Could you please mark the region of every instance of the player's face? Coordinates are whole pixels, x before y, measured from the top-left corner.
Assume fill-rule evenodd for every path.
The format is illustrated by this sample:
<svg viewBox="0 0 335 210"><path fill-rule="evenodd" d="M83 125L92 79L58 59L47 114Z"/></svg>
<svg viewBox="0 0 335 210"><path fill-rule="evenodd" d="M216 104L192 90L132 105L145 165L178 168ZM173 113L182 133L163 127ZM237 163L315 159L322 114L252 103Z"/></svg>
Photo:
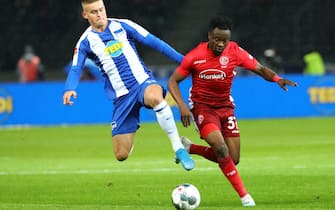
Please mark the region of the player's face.
<svg viewBox="0 0 335 210"><path fill-rule="evenodd" d="M101 32L106 28L107 24L107 17L105 8L104 4L102 0L100 0L92 3L84 4L82 4L83 11L82 14L83 17L88 20L88 21L93 28L93 30Z"/></svg>
<svg viewBox="0 0 335 210"><path fill-rule="evenodd" d="M214 30L208 33L208 44L209 48L213 51L215 55L220 55L227 45L231 38L231 32L229 29L227 30L216 28Z"/></svg>

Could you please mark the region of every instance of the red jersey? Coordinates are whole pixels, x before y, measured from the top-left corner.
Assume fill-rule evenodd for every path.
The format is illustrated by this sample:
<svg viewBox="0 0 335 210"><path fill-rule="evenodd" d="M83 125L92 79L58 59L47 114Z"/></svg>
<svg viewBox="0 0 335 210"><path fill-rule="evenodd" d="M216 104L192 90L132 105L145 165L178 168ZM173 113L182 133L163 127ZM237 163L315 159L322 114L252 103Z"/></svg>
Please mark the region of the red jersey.
<svg viewBox="0 0 335 210"><path fill-rule="evenodd" d="M210 106L219 107L227 106L234 107L231 95L231 90L233 79L236 74L237 73L233 70L238 66L251 70L255 69L256 65L258 61L246 51L240 47L236 42L230 41L220 55L217 57L209 47L207 42L201 43L187 54L185 56L181 64L177 69L178 73L185 76L192 75L192 88L190 92L191 108L193 102L206 104Z"/></svg>

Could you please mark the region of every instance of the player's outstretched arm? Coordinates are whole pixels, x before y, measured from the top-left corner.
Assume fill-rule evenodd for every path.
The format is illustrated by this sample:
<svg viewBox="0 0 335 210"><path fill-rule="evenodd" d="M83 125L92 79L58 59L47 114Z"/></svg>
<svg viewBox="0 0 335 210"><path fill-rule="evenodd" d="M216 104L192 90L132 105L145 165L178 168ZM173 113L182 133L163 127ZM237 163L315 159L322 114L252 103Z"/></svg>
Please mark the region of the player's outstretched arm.
<svg viewBox="0 0 335 210"><path fill-rule="evenodd" d="M69 91L65 91L65 93L63 95L63 104L66 105L70 105L68 106L74 105L72 104L75 102L71 101L71 97L75 98L74 99L78 96L77 95L76 91L72 90L67 90Z"/></svg>
<svg viewBox="0 0 335 210"><path fill-rule="evenodd" d="M257 74L262 77L266 80L270 82L276 82L284 91L288 91L287 85L295 87L297 86L297 83L284 78L279 77L273 70L269 68L258 63L253 71Z"/></svg>

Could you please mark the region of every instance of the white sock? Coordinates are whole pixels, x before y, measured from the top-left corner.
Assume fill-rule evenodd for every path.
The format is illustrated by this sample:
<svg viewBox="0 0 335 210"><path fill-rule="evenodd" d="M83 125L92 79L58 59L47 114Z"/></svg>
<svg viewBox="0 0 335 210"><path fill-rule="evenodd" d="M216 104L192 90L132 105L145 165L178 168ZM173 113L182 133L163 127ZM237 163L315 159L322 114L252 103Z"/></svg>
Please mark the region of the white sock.
<svg viewBox="0 0 335 210"><path fill-rule="evenodd" d="M180 140L180 137L175 123L173 114L170 107L165 100L153 108L156 113L157 120L160 126L167 134L169 138L173 148L173 149L175 153L178 149L183 148L183 146Z"/></svg>

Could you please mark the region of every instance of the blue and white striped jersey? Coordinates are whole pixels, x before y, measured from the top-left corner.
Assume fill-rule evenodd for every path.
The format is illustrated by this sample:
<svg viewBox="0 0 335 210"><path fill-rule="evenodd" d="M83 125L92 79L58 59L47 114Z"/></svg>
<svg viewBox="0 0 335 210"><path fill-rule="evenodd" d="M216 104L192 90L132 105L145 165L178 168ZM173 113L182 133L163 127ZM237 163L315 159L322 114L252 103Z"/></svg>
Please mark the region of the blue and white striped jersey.
<svg viewBox="0 0 335 210"><path fill-rule="evenodd" d="M92 27L88 27L82 35L76 45L71 69L68 75L65 87L65 90L74 90L78 85L83 68L87 57L93 60L99 67L105 81L105 89L109 98L114 99L127 94L131 89L136 88L146 80L152 76L151 71L147 69L147 68L138 55L135 45L135 41L139 42L156 50L178 63L180 63L183 58L183 56L166 43L153 35L139 25L127 19L120 19L108 18L108 25L104 32L96 32L92 30Z"/></svg>

